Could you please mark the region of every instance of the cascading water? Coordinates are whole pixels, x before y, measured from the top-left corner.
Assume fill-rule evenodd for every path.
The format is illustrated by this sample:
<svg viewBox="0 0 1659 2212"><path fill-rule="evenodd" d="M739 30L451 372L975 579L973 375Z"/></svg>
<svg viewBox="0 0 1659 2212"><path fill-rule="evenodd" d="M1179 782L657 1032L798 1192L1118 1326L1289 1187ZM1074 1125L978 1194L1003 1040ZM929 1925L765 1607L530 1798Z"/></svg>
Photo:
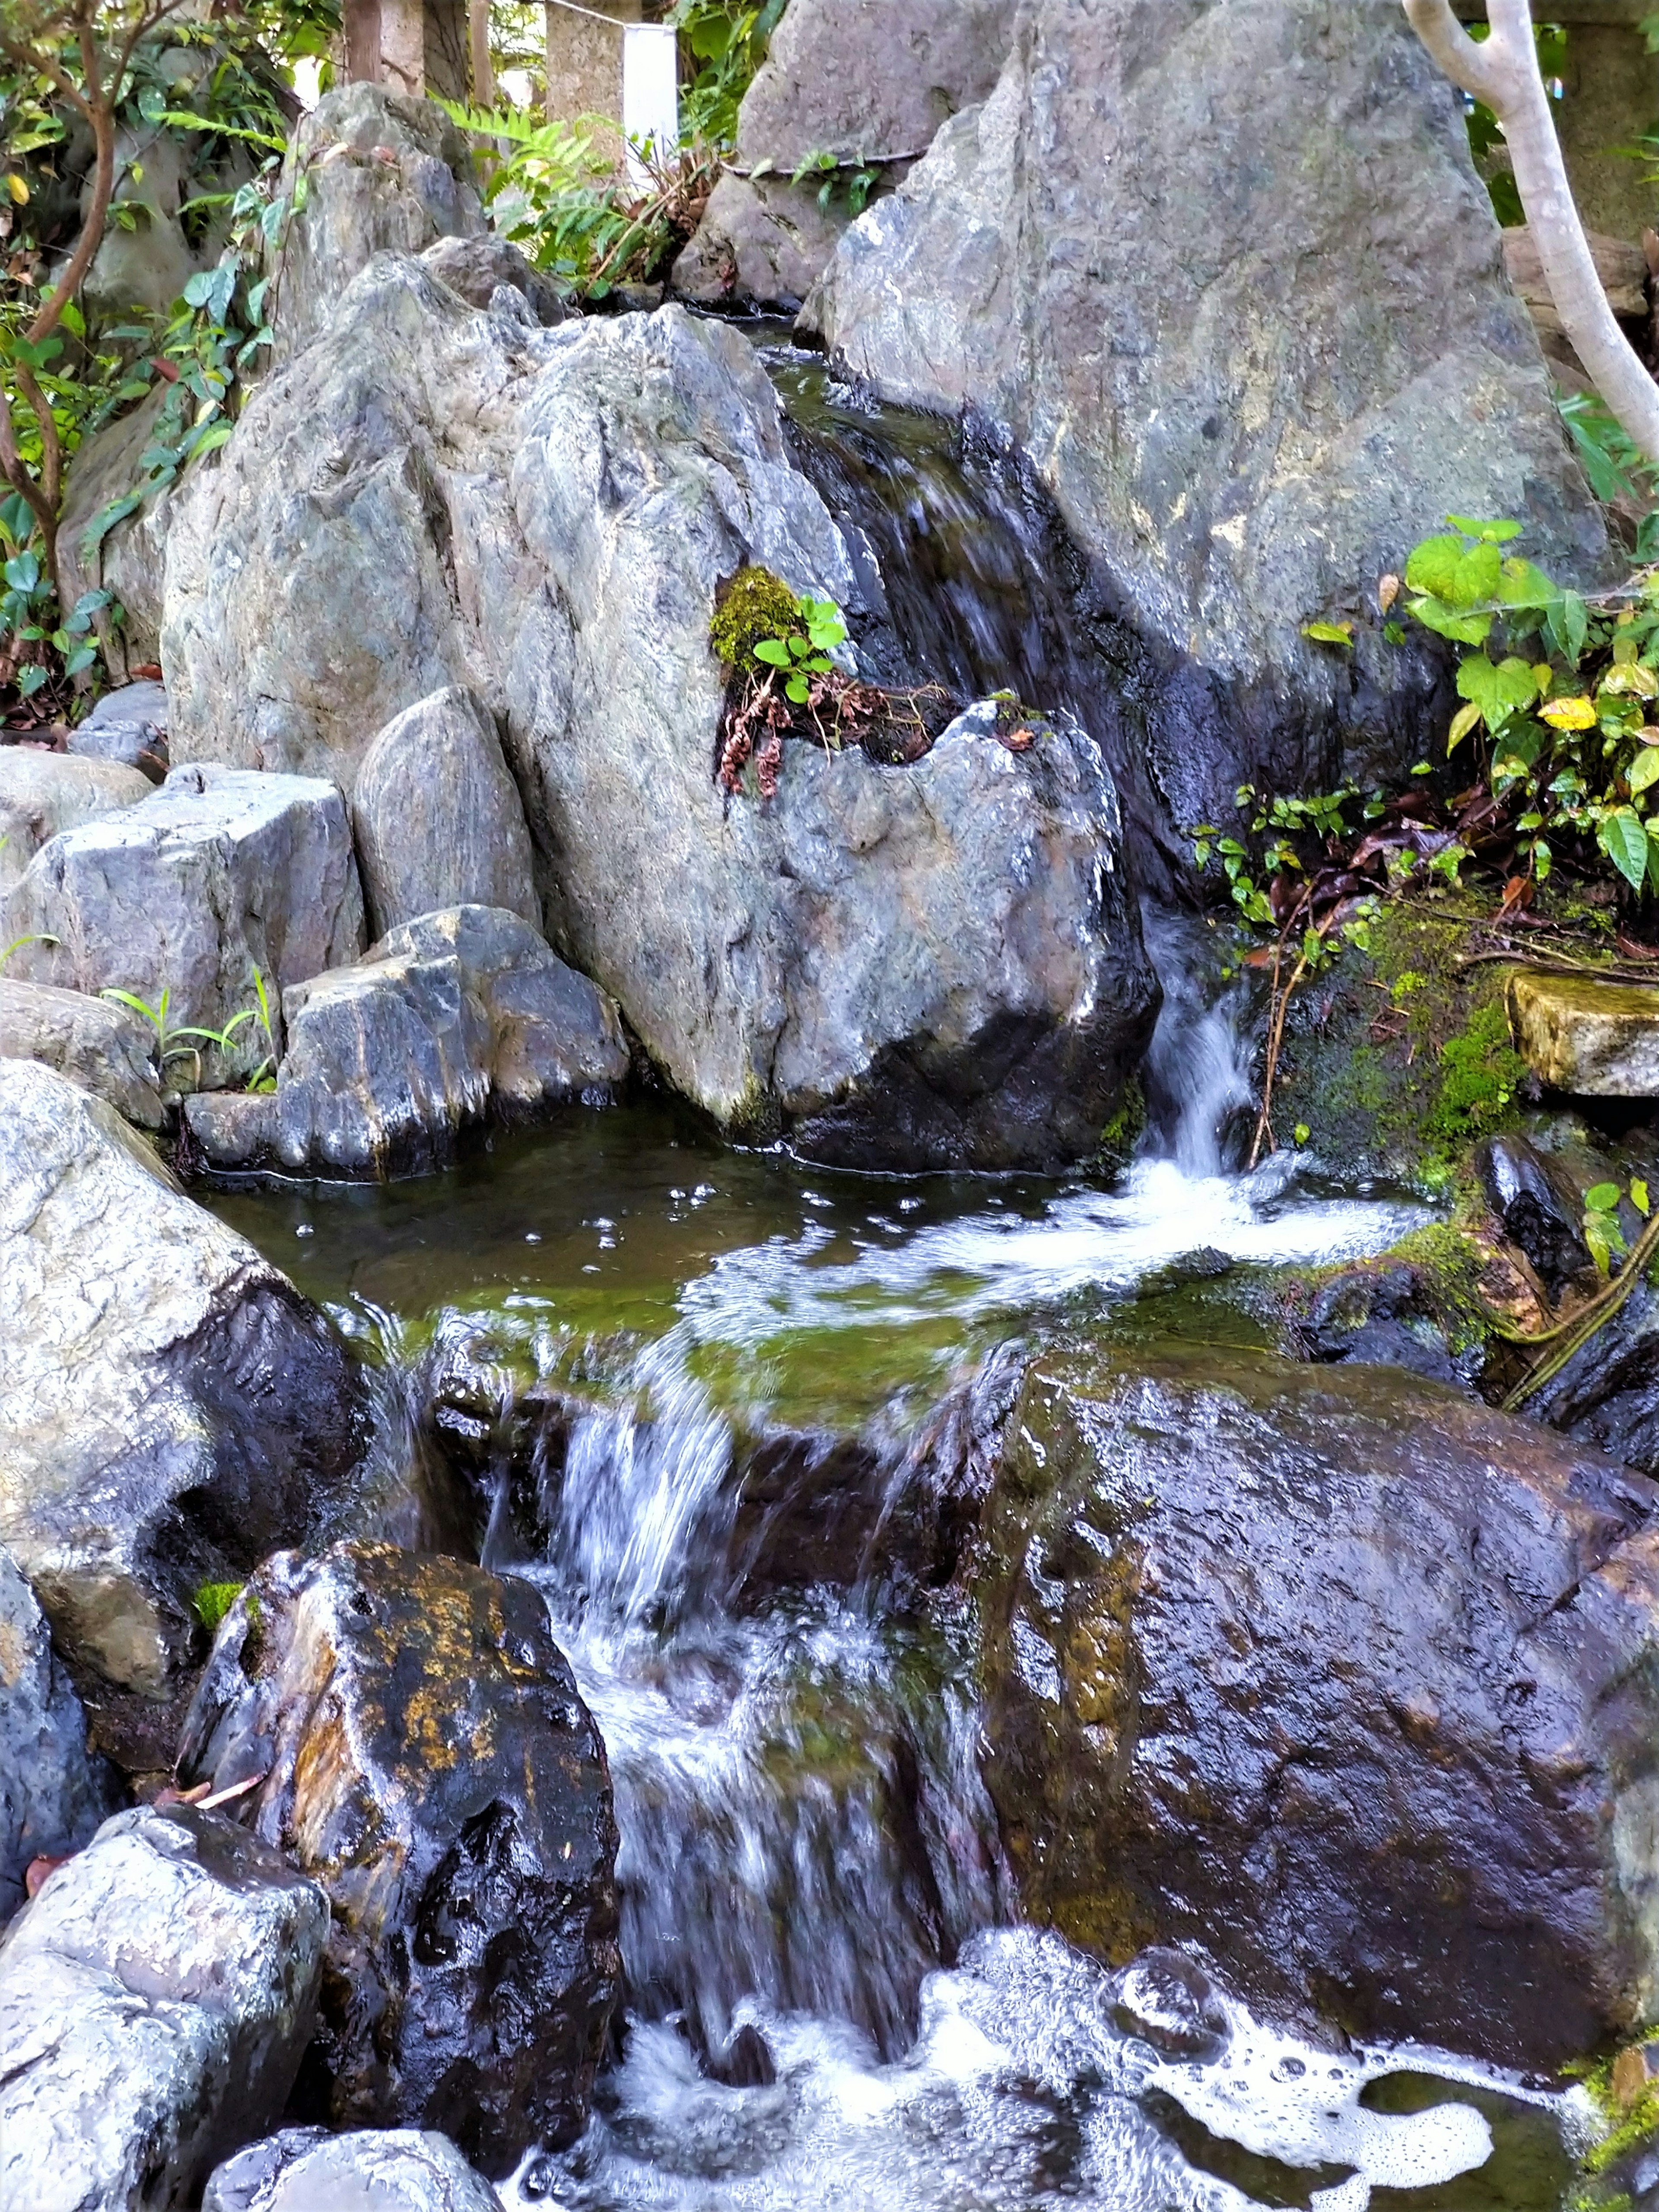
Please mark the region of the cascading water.
<svg viewBox="0 0 1659 2212"><path fill-rule="evenodd" d="M977 1765L971 1605L927 1530L1005 1390L1014 1346L1131 1310L1156 1329L1159 1272L1201 1248L1205 1267L1327 1264L1383 1249L1419 1215L1406 1202L1320 1190L1290 1152L1248 1177L1228 1172L1250 1091L1237 1013L1203 921L1149 911L1146 933L1166 998L1143 1079L1149 1121L1138 1156L1116 1182L837 1176L778 1155L724 1152L658 1109L573 1118L430 1182L323 1198L301 1190L225 1194L221 1207L409 1378L412 1427L446 1372L465 1373L489 1451L484 1562L536 1579L608 1747L617 1796L628 2025L587 2136L569 2151L528 2160L507 2201L708 2212L1237 2212L1264 2203L1363 2212L1374 2203L1443 2212L1551 2212L1565 2183L1562 2104L1439 2054L1316 2051L1216 1997L1198 2044L1164 2039L1160 2003L1048 1935L1018 1927ZM866 645L885 672L980 694L1004 684L1098 727L1102 639L1077 640L1062 544L1017 469L950 428L827 401L823 368L786 349L772 363L796 415L805 464L859 537L886 620ZM391 1498L384 1512L401 1532L435 1507ZM400 1436L393 1407L385 1419L389 1471Z"/></svg>

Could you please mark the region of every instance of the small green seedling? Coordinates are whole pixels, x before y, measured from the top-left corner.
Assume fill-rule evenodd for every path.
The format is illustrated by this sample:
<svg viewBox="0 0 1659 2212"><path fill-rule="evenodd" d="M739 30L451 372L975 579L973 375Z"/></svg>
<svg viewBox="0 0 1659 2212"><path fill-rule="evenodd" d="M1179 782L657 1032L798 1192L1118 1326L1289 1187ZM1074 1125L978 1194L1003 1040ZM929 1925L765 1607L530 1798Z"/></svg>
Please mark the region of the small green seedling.
<svg viewBox="0 0 1659 2212"><path fill-rule="evenodd" d="M752 647L755 659L786 674L785 693L793 704L804 705L810 699L810 676L829 674L834 666L827 653L845 640L848 631L840 609L834 602L802 599L798 608L804 632L793 632L783 637L762 640Z"/></svg>
<svg viewBox="0 0 1659 2212"><path fill-rule="evenodd" d="M208 1044L227 1053L232 1048L237 1030L255 1018L252 1007L242 1010L221 1030L194 1024L169 1025L170 987L164 987L158 1003L154 1006L131 992L108 986L99 995L130 1008L150 1024L157 1040L158 1065L163 1073L171 1060L193 1059L198 1085L201 1078L202 1046Z"/></svg>
<svg viewBox="0 0 1659 2212"><path fill-rule="evenodd" d="M1610 1276L1613 1258L1624 1255L1628 1249L1617 1214L1622 1194L1618 1184L1608 1181L1594 1186L1584 1194L1583 1222L1584 1237L1599 1273L1605 1279ZM1647 1197L1646 1186L1642 1185L1642 1195ZM1637 1210L1645 1212L1644 1206Z"/></svg>

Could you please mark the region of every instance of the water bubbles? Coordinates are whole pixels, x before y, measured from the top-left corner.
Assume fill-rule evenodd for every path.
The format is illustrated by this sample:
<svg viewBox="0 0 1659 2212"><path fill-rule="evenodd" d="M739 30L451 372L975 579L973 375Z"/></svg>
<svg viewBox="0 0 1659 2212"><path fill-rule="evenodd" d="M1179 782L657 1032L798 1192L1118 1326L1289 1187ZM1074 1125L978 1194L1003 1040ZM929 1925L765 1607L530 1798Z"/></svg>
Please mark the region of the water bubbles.
<svg viewBox="0 0 1659 2212"><path fill-rule="evenodd" d="M534 1245L539 1244L544 1241L541 1232L531 1231L526 1232L524 1240L526 1243Z"/></svg>
<svg viewBox="0 0 1659 2212"><path fill-rule="evenodd" d="M295 1224L294 1234L298 1238L304 1239L312 1237L315 1233L313 1224L307 1222Z"/></svg>

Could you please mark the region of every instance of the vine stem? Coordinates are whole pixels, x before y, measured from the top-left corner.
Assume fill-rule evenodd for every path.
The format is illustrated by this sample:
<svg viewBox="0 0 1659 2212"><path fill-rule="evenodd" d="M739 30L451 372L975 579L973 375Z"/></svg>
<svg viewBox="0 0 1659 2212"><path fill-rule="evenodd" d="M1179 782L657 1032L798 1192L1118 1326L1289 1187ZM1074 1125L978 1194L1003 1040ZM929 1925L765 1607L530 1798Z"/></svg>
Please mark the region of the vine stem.
<svg viewBox="0 0 1659 2212"><path fill-rule="evenodd" d="M1526 1337L1499 1328L1498 1333L1510 1341L1528 1346L1553 1345L1502 1401L1504 1411L1514 1412L1549 1382L1622 1307L1659 1249L1659 1214L1655 1215L1630 1253L1623 1270L1589 1304L1549 1330Z"/></svg>
<svg viewBox="0 0 1659 2212"><path fill-rule="evenodd" d="M1309 969L1310 956L1305 945L1281 990L1280 979L1285 933L1282 932L1275 949L1273 994L1261 1101L1246 1172L1253 1172L1261 1162L1264 1148L1273 1150L1270 1118L1272 1103L1288 1007L1293 994ZM1336 913L1334 908L1314 930L1315 936L1322 944Z"/></svg>

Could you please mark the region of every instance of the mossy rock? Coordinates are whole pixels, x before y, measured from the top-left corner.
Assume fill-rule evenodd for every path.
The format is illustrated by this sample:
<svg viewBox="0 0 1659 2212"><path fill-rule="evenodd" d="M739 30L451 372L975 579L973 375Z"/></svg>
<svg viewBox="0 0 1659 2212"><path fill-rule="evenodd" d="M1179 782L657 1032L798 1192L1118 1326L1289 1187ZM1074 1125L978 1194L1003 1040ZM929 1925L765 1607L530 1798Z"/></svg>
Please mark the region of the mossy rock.
<svg viewBox="0 0 1659 2212"><path fill-rule="evenodd" d="M1431 1194L1444 1194L1461 1181L1468 1153L1478 1140L1515 1125L1524 1102L1528 1070L1512 1043L1504 997L1506 970L1497 963L1460 965L1482 907L1449 893L1433 904L1420 901L1387 906L1370 928L1369 949L1350 946L1326 975L1304 986L1291 1004L1274 1101L1274 1124L1346 1171L1401 1181Z"/></svg>
<svg viewBox="0 0 1659 2212"><path fill-rule="evenodd" d="M739 570L720 591L709 631L710 647L725 665L737 670L754 670L763 666L755 658L755 647L766 640L784 637L799 628L800 611L798 598L779 577L762 566L750 565Z"/></svg>

